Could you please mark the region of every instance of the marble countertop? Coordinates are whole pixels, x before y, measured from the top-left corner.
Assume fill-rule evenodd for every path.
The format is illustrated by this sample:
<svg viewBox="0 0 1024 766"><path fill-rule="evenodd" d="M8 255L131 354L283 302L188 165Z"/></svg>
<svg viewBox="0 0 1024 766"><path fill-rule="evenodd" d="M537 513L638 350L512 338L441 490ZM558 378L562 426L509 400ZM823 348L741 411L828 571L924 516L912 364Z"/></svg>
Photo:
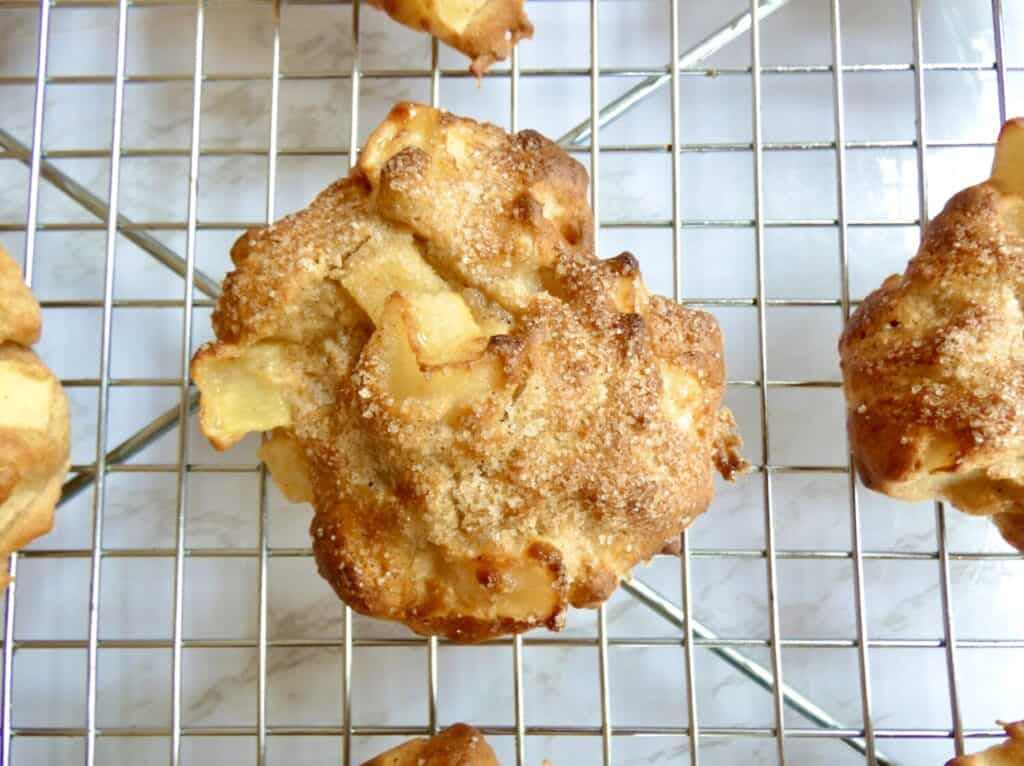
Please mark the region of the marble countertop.
<svg viewBox="0 0 1024 766"><path fill-rule="evenodd" d="M850 495L835 343L841 324L836 178L830 4L824 0L795 0L762 24L764 168L766 290L769 298L804 301L767 307L767 366L770 380L819 381L818 386L769 388L769 464L814 469L773 472L770 489L776 536L779 631L784 640L856 638ZM762 464L758 344L755 253L751 99L749 38L745 35L708 59L715 72L681 77L680 131L687 145L727 144L681 155L682 217L719 225L684 227L681 244L684 298L737 300L711 307L725 331L732 406L753 462ZM183 604L182 722L185 727L256 727L259 684L259 558L235 554L258 548L259 490L254 437L224 455L210 449L192 419L186 436L189 464L223 469L189 472ZM105 493L96 708L98 763L164 763L171 738L115 736L121 728L169 729L171 708L174 557L116 555L123 549L174 549L178 474L138 470L110 473ZM843 62L860 69L844 75L847 166L849 286L856 300L902 267L917 245L919 208L911 2L844 0L841 4ZM868 639L893 641L867 650L873 725L881 729L948 729L952 726L934 506L899 503L856 487L865 551L915 554L898 558L871 555L863 564ZM245 226L266 218L274 13L267 3L215 2L206 9L196 265L218 281L229 267L228 247ZM308 642L343 637L343 609L308 557L284 554L308 547L308 508L291 506L269 485L266 685L267 763L293 765L339 763L342 737L281 734L281 727L342 726L342 648ZM129 7L119 210L177 253L184 253L195 36L195 6L141 3ZM282 14L275 215L299 209L331 180L347 172L352 93L347 74L353 63L350 5L285 5ZM986 176L999 123L999 92L989 0L922 1L921 39L925 71L927 206L933 216L951 193ZM957 682L964 728L991 729L995 718L1024 718L1024 567L988 522L949 511L950 590L955 633L960 640L1014 639L1018 647L959 647ZM101 309L68 301L102 301L105 231L93 216L44 179L40 186L34 291L45 304L42 356L71 386L75 464L95 460ZM12 726L82 728L86 721L89 556L25 557L18 564ZM56 167L106 200L112 127L117 7L69 4L51 11L43 147ZM117 242L113 319L108 445L115 444L178 401L179 387L139 383L139 379L181 377L182 281L122 235ZM764 641L771 636L762 473L725 486L691 531L693 615L721 637ZM612 722L617 727L687 726L686 676L679 629L621 590L606 607L609 637L665 639L655 648L613 644L607 653ZM600 158L601 255L635 252L654 291L672 294L672 230L621 223L671 219L671 161L669 153L609 151ZM588 2L529 2L537 38L520 45L519 124L558 137L590 114L586 76L535 76L536 69L589 67ZM526 726L601 726L597 646L529 644L524 651L523 706ZM353 725L423 727L430 720L426 647L358 645L352 657ZM367 7L361 11L360 141L398 99L430 100L430 78L399 73L430 68L430 41ZM438 721L514 726L513 648L502 644L438 648ZM670 56L667 2L607 0L601 3L600 66L620 70L599 82L604 101L639 82L626 71L665 66ZM782 677L848 727L863 726L858 651L848 644L783 646ZM39 10L0 0L0 129L31 145ZM773 698L704 647L696 648L694 684L702 728L774 727ZM510 78L451 77L441 79L440 104L455 112L509 125ZM667 144L671 139L670 91L663 88L599 134L602 145ZM0 240L18 259L24 254L29 172L21 158L0 153ZM93 543L91 491L60 508L55 532L31 545L37 551L88 551ZM614 764L688 763L689 740L681 735L613 737ZM1024 113L1024 5L1004 1L1007 114ZM773 738L709 734L699 740L703 764L775 763ZM182 738L183 763L256 763L257 738L247 734ZM600 763L601 736L527 736L526 763ZM13 739L12 764L66 764L85 759L84 737L18 736ZM680 2L680 42L684 50L745 9L745 2ZM790 763L854 764L865 759L837 739L786 736L785 753ZM878 745L898 764L941 764L954 753L951 739L883 739ZM677 604L681 597L679 561L662 557L635 574ZM176 429L131 459L135 466L177 463ZM354 639L410 638L405 628L355 616ZM529 638L595 638L595 613L572 612L566 632ZM393 737L355 736L354 764L398 741ZM192 347L211 337L207 305L195 309ZM502 761L514 764L515 738L493 736ZM441 67L461 71L466 61L442 47ZM739 650L767 666L771 658L764 643ZM787 709L786 728L815 726ZM130 303L164 299L161 308Z"/></svg>

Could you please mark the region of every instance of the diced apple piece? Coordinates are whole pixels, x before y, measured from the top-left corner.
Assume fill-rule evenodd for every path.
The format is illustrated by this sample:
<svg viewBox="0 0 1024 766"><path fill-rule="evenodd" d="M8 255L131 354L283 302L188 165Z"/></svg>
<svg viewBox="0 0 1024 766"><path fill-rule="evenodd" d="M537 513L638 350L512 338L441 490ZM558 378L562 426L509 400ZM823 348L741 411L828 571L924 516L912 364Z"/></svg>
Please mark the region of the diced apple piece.
<svg viewBox="0 0 1024 766"><path fill-rule="evenodd" d="M516 554L482 551L471 557L450 558L437 556L431 565L449 586L452 600L459 608L475 612L488 607L497 615L516 620L528 620L539 615L551 614L557 607L560 596L557 574L549 564L525 551Z"/></svg>
<svg viewBox="0 0 1024 766"><path fill-rule="evenodd" d="M406 148L412 146L429 151L438 131L440 112L434 109L421 107L415 104L404 103L393 108L387 119L370 136L359 157L359 168L366 176L374 189L378 187L382 170L387 161ZM413 26L419 25L419 16L410 15L408 23ZM406 10L403 6L400 10L399 21L403 20Z"/></svg>
<svg viewBox="0 0 1024 766"><path fill-rule="evenodd" d="M270 438L261 445L258 456L267 466L274 481L288 500L293 503L311 502L313 498L312 486L303 452L299 443L288 430L279 429L274 431Z"/></svg>
<svg viewBox="0 0 1024 766"><path fill-rule="evenodd" d="M991 180L1004 191L1013 194L1024 195L1024 119L1018 118L1009 121L1002 127L997 144Z"/></svg>
<svg viewBox="0 0 1024 766"><path fill-rule="evenodd" d="M475 15L484 4L485 0L450 0L440 3L425 2L421 0L416 4L425 9L436 8L440 21L459 34L463 33Z"/></svg>
<svg viewBox="0 0 1024 766"><path fill-rule="evenodd" d="M51 399L54 393L55 380L50 377L41 377L32 369L15 359L0 362L0 427L18 429L45 430L51 414Z"/></svg>
<svg viewBox="0 0 1024 766"><path fill-rule="evenodd" d="M611 276L610 293L618 311L625 313L635 313L644 314L649 295L640 274L640 266L635 256L628 252L624 252L615 257L604 261L602 265L607 269Z"/></svg>
<svg viewBox="0 0 1024 766"><path fill-rule="evenodd" d="M498 304L490 301L483 293L473 288L464 288L460 294L472 313L482 335L487 336L502 335L510 333L514 321L513 317Z"/></svg>
<svg viewBox="0 0 1024 766"><path fill-rule="evenodd" d="M247 347L238 357L224 358L202 354L198 355L193 365L192 374L201 392L201 415L205 432L217 449L226 449L241 440L248 432L269 430L277 427L291 425L291 415L285 392L287 368L283 349L278 344L266 343Z"/></svg>
<svg viewBox="0 0 1024 766"><path fill-rule="evenodd" d="M445 150L455 163L457 167L465 165L470 157L472 145L478 141L475 135L476 128L467 126L460 123L456 123L448 127L444 134ZM459 1L441 4L451 10L458 10L455 6L461 6L468 10L467 20L481 4L480 0L457 0ZM441 12L442 21L448 21L444 18L446 13ZM455 23L449 24L457 28Z"/></svg>
<svg viewBox="0 0 1024 766"><path fill-rule="evenodd" d="M403 232L382 243L368 242L346 259L343 267L341 281L343 285L372 320L375 326L380 326L380 316L385 303L392 293L399 292L410 294L426 292L435 293L449 290L446 283L423 258L415 244L411 233Z"/></svg>
<svg viewBox="0 0 1024 766"><path fill-rule="evenodd" d="M613 278L611 294L617 310L623 313L635 313L637 308L636 303L635 285L632 277L626 276L617 276Z"/></svg>
<svg viewBox="0 0 1024 766"><path fill-rule="evenodd" d="M469 361L480 356L487 343L463 298L454 292L413 294L408 297L410 305L409 317L410 341L421 365L436 365Z"/></svg>
<svg viewBox="0 0 1024 766"><path fill-rule="evenodd" d="M351 255L345 262L341 280L343 285L369 316L377 328L381 326L381 315L388 299L397 292L408 301L407 316L412 346L421 365L434 365L466 361L477 357L486 345L486 339L462 296L450 289L445 281L435 273L416 247L411 234L406 233L394 237L387 243L365 246Z"/></svg>
<svg viewBox="0 0 1024 766"><path fill-rule="evenodd" d="M694 402L699 400L701 389L700 384L686 368L667 362L661 361L660 366L663 384L662 405L667 415L682 429L690 428L696 407Z"/></svg>
<svg viewBox="0 0 1024 766"><path fill-rule="evenodd" d="M441 419L502 386L504 376L500 360L487 354L480 355L478 359L421 369L411 340L414 309L412 304L405 296L395 295L389 299L381 318L381 325L372 337L366 353L374 357L379 366L382 385L387 392L398 400L416 400L425 404Z"/></svg>

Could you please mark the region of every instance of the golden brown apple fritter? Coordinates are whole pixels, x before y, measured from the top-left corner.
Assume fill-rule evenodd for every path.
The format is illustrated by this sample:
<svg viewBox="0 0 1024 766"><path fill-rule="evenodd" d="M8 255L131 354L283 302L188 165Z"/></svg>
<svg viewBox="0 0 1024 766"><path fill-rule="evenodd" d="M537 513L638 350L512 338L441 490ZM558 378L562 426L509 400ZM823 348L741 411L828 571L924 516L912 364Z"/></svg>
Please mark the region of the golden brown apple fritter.
<svg viewBox="0 0 1024 766"><path fill-rule="evenodd" d="M472 641L542 626L561 628L567 606L592 607L604 602L634 565L650 558L708 507L715 466L728 477L742 465L731 415L720 406L725 377L721 339L715 318L647 293L634 256L595 259L585 170L554 144L531 130L513 134L427 107L400 103L370 138L355 173L329 187L305 210L240 237L213 321L217 339L197 352L191 371L201 391L201 428L223 450L251 431L271 431L260 455L287 497L314 504L313 544L320 571L345 601L362 613L403 622L419 632Z"/></svg>
<svg viewBox="0 0 1024 766"><path fill-rule="evenodd" d="M956 194L928 227L919 250L903 275L893 275L863 302L849 322L839 343L848 411L848 430L858 470L866 486L907 501L942 497L967 513L992 516L1007 541L1024 551L1024 315L1020 296L1024 295L1024 119L1008 121L1001 132L990 179Z"/></svg>

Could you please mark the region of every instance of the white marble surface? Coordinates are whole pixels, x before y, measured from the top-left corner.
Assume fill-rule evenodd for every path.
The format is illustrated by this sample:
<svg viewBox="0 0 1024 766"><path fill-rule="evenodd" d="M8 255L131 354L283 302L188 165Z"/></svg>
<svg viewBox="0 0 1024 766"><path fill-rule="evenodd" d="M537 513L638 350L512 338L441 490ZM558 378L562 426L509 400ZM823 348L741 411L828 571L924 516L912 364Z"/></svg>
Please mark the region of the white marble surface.
<svg viewBox="0 0 1024 766"><path fill-rule="evenodd" d="M184 726L254 726L257 720L258 638L257 560L229 556L188 558L184 568L185 639L244 639L250 648L188 648L183 655L182 709ZM241 228L265 217L270 80L208 80L202 92L202 148L255 150L202 157L199 222L232 222L237 228L199 230L197 264L217 280L226 272L228 247ZM178 156L128 156L122 161L120 211L135 221L182 223L186 214L191 80L128 83L125 96L124 148L179 150ZM276 214L298 209L347 167L347 155L289 155L298 147L347 148L351 97L348 80L321 77L281 83ZM925 80L929 140L981 142L982 146L927 150L929 213L936 213L950 193L985 176L998 123L997 79L988 71L928 71ZM889 728L951 727L943 649L872 648L869 652L874 725ZM608 654L612 723L622 726L686 726L684 659L680 647L612 648ZM852 562L782 558L778 563L779 630L784 638L854 638L855 630ZM98 631L102 640L169 639L172 634L173 558L104 558ZM866 621L871 639L940 639L943 631L937 560L865 561ZM21 560L14 632L19 641L88 639L89 559L74 557ZM778 549L850 551L850 497L845 474L821 472L777 474L771 486ZM171 722L171 649L113 647L98 652L97 725L167 728ZM272 647L267 654L267 725L341 725L341 648ZM597 649L545 646L525 649L524 709L527 725L600 725ZM12 719L15 727L82 727L86 708L86 650L28 645L15 651ZM443 647L439 650L439 719L504 727L515 723L510 646ZM353 724L423 726L428 719L425 649L360 647L353 654ZM694 615L724 637L764 639L770 635L765 559L701 556L692 560ZM772 464L844 465L843 412L838 388L771 389L768 445ZM1024 560L953 561L952 606L959 637L1024 639ZM104 507L104 548L168 548L174 545L176 473L112 473ZM255 548L259 491L256 473L226 472L189 475L188 548ZM271 557L267 582L269 639L340 639L343 610L307 557ZM766 231L767 291L772 298L838 299L840 286L837 230L780 226ZM683 230L683 284L686 298L751 298L756 290L754 236L749 226ZM842 321L838 307L768 309L768 369L770 378L839 381L834 343ZM918 216L917 153L912 147L848 151L848 216L905 223ZM767 151L764 163L764 213L770 220L833 219L837 211L833 151ZM764 139L771 142L831 141L835 137L831 73L763 75ZM715 151L682 155L682 206L685 219L749 219L754 212L751 152ZM180 376L180 308L115 308L111 374L121 379ZM914 139L914 74L902 70L846 74L845 127L849 141ZM958 682L965 727L1024 716L1024 649L960 649ZM683 76L680 131L685 142L749 142L752 137L749 75ZM104 233L94 229L39 232L34 290L43 301L102 298ZM281 67L285 73L348 72L352 55L350 6L284 7ZM217 2L206 13L205 71L265 75L271 70L271 6ZM601 164L601 212L606 222L671 216L669 155L607 153ZM128 75L190 74L194 53L194 7L132 6L128 18ZM57 7L52 11L48 67L52 76L113 74L116 7ZM57 83L47 86L43 144L47 151L110 148L113 85ZM784 648L783 676L848 726L861 726L859 669L855 648ZM0 127L30 144L38 10L0 5L0 77L26 79L0 85ZM924 61L989 65L994 59L990 2L923 0ZM910 2L842 1L843 53L846 64L906 64L912 57ZM669 53L667 3L602 2L601 65L608 67L665 66ZM695 651L699 722L704 727L773 726L772 698L705 650ZM761 551L765 542L762 478L756 473L723 490L690 535L693 549ZM831 63L829 2L796 0L762 26L764 65ZM586 2L530 2L537 38L520 46L523 69L589 65ZM930 506L897 503L858 488L865 550L936 551L935 514ZM98 376L100 309L48 307L41 353L65 379ZM850 287L858 299L905 262L918 241L915 225L853 227L849 233ZM585 77L522 77L519 123L558 136L589 114ZM364 69L420 69L429 66L429 42L367 7L361 16ZM183 283L133 244L118 239L116 298L181 300ZM604 228L600 252L634 251L656 291L671 292L672 244L669 229ZM478 87L468 78L446 78L440 86L443 107L508 125L510 81L499 76ZM111 390L110 445L178 401L175 387L118 386ZM20 160L0 154L0 239L17 258L23 253L29 172ZM726 333L730 378L742 382L758 375L756 312L749 306L714 309ZM600 135L603 143L668 142L670 94L664 89ZM396 99L429 99L427 78L364 78L358 125L363 139ZM622 592L607 607L612 637L678 637L680 631ZM273 765L338 763L341 738L269 736L266 757ZM183 738L183 763L254 763L258 746L251 735ZM601 756L600 737L528 737L527 763L596 764ZM612 757L616 764L688 763L684 737L615 737ZM699 744L703 764L774 763L776 743L768 738L706 737ZM56 532L32 545L37 550L88 549L92 539L90 492L60 510ZM96 763L163 763L169 754L168 737L99 737ZM15 764L65 764L84 758L84 739L17 736L12 749ZM684 49L742 9L745 3L680 1ZM307 547L308 510L288 507L270 487L270 547ZM95 459L97 389L72 387L75 463ZM951 551L1008 553L991 525L949 513ZM855 763L864 759L838 741L789 737L785 751L791 763ZM879 743L900 764L940 764L954 753L949 740L884 740ZM762 461L757 389L736 384L728 392L754 462ZM96 224L91 215L44 181L40 188L40 222ZM109 157L57 158L56 165L105 199ZM255 438L222 456L210 449L192 422L187 438L193 464L252 464ZM1024 5L1005 1L1007 64L1023 65ZM663 558L637 575L678 602L679 563ZM404 628L355 617L356 638L406 637ZM175 462L175 432L134 458L136 464ZM1010 71L1006 81L1007 111L1024 113L1024 71ZM712 57L715 68L749 64L746 37ZM594 613L576 612L563 636L596 636ZM352 747L357 763L395 740L357 736ZM633 77L605 77L600 84L604 100L633 85ZM193 345L210 337L207 308L196 309ZM184 232L158 229L154 236L183 253ZM514 740L493 737L498 754L512 763ZM443 66L462 68L460 57L442 49ZM786 726L811 725L787 710ZM748 654L768 663L766 648Z"/></svg>

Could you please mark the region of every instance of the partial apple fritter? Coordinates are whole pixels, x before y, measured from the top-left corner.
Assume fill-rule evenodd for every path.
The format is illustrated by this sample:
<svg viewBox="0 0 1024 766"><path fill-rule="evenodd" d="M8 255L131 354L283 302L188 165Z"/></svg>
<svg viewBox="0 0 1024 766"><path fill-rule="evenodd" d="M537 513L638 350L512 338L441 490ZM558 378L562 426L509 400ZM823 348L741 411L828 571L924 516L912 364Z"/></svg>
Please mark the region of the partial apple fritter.
<svg viewBox="0 0 1024 766"><path fill-rule="evenodd" d="M893 275L863 302L849 322L839 343L848 411L848 431L859 474L867 486L897 498L912 500L944 498L964 512L992 516L1007 541L1024 551L1024 317L1021 300L1024 290L1024 119L1008 121L1001 132L990 179L956 194L928 227L919 250L903 275Z"/></svg>
<svg viewBox="0 0 1024 766"><path fill-rule="evenodd" d="M979 752L958 757L947 762L946 766L1024 766L1024 720L1012 723L996 722L1005 729L1008 738L1001 743Z"/></svg>
<svg viewBox="0 0 1024 766"><path fill-rule="evenodd" d="M647 293L634 256L595 259L585 169L551 142L531 130L513 134L427 107L400 103L370 138L354 174L328 188L306 210L244 235L231 251L235 267L212 319L218 340L197 352L191 372L201 391L201 428L223 450L251 431L273 431L260 454L289 499L314 503L313 544L320 571L349 605L369 615L402 621L417 631L470 642L543 625L560 629L567 606L592 607L602 603L634 565L653 556L710 504L715 466L728 477L742 465L731 415L720 407L724 378L721 337L714 317Z"/></svg>
<svg viewBox="0 0 1024 766"><path fill-rule="evenodd" d="M0 245L0 588L8 584L7 556L52 529L54 509L69 467L70 435L68 402L59 381L29 347L39 339L41 330L41 308L23 281L19 266Z"/></svg>
<svg viewBox="0 0 1024 766"><path fill-rule="evenodd" d="M452 726L439 734L429 738L417 738L404 743L366 762L362 766L499 766L496 755L481 733L473 727L460 723Z"/></svg>
<svg viewBox="0 0 1024 766"><path fill-rule="evenodd" d="M410 28L427 32L472 59L471 70L478 78L495 62L507 59L520 39L532 37L534 29L524 9L524 0L368 0L371 4L386 12L393 19Z"/></svg>

